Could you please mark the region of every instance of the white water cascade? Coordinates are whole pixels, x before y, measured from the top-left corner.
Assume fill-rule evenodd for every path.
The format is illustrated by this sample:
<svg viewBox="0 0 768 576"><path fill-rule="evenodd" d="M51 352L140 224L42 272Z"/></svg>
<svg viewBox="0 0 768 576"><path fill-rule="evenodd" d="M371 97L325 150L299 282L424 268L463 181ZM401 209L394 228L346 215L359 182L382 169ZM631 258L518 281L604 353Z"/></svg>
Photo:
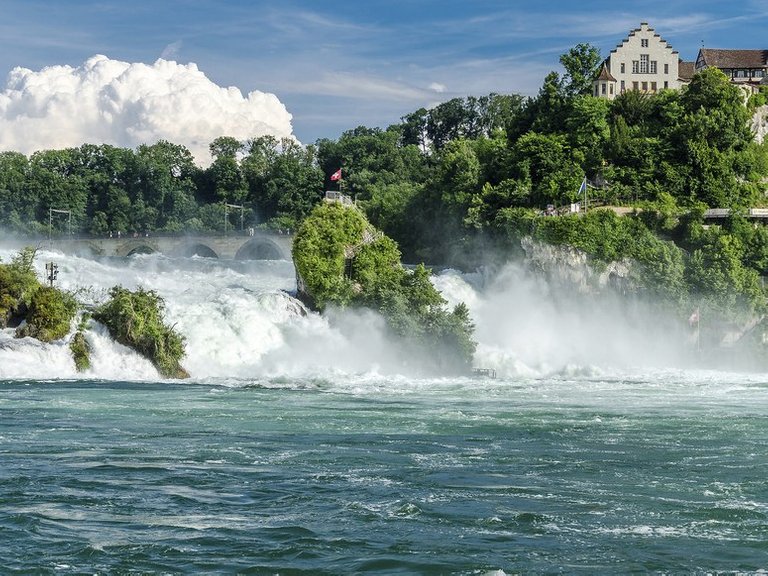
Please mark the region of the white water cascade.
<svg viewBox="0 0 768 576"><path fill-rule="evenodd" d="M384 334L382 319L370 311L332 311L324 317L308 311L287 293L295 288L294 266L288 261L227 262L201 258L173 259L155 255L136 256L123 260L92 260L40 250L34 263L39 277L44 279L46 262L56 262L59 268L57 287L75 292L79 301L93 305L105 300L112 285L155 290L166 302L166 320L185 336L187 355L182 362L194 381L233 384L255 380L289 378L331 378L343 374L409 376L398 360L397 351ZM662 320L652 322L647 309L617 301L598 301L587 307L551 293L547 286L512 264L496 272L465 274L446 270L433 280L451 306L461 301L467 304L476 327L476 366L495 369L501 377L651 365L668 366L678 363L687 344L683 335L671 332ZM11 328L0 331L0 379L93 379L154 381L160 379L150 362L111 340L103 326L91 320L86 336L92 348L92 367L86 373L77 373L68 348L68 339L47 345L30 338L16 339ZM9 262L14 252L0 247L2 262Z"/></svg>

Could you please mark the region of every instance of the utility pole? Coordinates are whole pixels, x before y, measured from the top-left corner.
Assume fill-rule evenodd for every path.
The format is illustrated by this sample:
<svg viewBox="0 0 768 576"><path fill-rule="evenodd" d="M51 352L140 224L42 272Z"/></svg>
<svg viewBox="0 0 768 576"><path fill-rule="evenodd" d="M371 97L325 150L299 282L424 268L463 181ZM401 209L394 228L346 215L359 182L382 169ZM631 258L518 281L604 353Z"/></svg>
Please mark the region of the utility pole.
<svg viewBox="0 0 768 576"><path fill-rule="evenodd" d="M46 267L47 279L49 281L50 287L53 287L54 282L57 278L58 272L58 265L53 262L49 262L44 266Z"/></svg>

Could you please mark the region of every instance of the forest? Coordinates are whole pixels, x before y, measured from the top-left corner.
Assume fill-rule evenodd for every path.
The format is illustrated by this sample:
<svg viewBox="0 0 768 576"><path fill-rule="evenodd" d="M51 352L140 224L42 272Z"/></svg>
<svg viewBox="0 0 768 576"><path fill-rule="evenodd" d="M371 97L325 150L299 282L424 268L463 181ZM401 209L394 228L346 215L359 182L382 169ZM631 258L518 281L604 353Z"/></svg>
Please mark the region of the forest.
<svg viewBox="0 0 768 576"><path fill-rule="evenodd" d="M754 313L766 307L761 277L768 275L768 230L745 219L747 209L768 205L768 144L756 142L749 125L755 110L766 104L766 88L748 99L716 68L703 69L685 88L651 94L629 91L611 101L591 96L591 80L601 61L597 48L580 44L560 57L564 73L551 72L533 98L514 94L459 98L409 113L387 128L361 126L309 145L265 136L243 142L224 135L210 143L212 164L202 169L184 146L165 141L130 149L90 144L63 150L46 150L27 156L16 152L0 152L0 233L46 235L51 226L55 234L104 235L111 233L214 233L241 226L239 210L229 209L230 221L225 223L227 205L242 207L244 226L295 230L328 190L339 190L354 199L372 224L396 241L405 262L470 266L520 251L520 237L530 236L552 243L567 243L587 251L597 262L630 257L644 266L647 288L673 301L702 300L725 311L740 307ZM586 178L589 213L548 217L547 211L583 201ZM709 207L732 209L722 226L706 226L701 215ZM622 218L600 206L629 206L633 213ZM329 177L341 167L342 181L332 182Z"/></svg>

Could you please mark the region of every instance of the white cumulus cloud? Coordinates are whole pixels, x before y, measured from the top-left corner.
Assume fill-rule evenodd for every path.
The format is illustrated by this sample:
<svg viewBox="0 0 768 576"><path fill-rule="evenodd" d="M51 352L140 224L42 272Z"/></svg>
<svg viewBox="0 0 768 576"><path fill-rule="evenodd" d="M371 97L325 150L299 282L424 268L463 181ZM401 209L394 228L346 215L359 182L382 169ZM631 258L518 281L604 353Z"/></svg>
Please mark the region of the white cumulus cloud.
<svg viewBox="0 0 768 576"><path fill-rule="evenodd" d="M238 88L218 86L192 63L186 65L162 59L150 65L117 61L97 54L78 67L50 66L38 71L17 67L11 71L0 97L0 150L13 150L28 154L39 150L75 147L84 143L105 144L131 148L163 139L187 146L201 165L210 163L208 144L218 136L231 136L242 140L259 136L292 137L291 115L274 94L253 91L244 96Z"/></svg>

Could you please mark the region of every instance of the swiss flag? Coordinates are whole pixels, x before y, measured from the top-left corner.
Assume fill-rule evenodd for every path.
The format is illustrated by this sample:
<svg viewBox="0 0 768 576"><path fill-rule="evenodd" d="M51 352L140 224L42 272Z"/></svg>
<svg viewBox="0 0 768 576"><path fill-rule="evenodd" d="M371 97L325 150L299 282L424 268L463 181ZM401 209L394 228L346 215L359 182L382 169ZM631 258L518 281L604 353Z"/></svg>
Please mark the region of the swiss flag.
<svg viewBox="0 0 768 576"><path fill-rule="evenodd" d="M340 168L330 176L330 180L332 181L336 181L341 180L342 176L342 169Z"/></svg>

